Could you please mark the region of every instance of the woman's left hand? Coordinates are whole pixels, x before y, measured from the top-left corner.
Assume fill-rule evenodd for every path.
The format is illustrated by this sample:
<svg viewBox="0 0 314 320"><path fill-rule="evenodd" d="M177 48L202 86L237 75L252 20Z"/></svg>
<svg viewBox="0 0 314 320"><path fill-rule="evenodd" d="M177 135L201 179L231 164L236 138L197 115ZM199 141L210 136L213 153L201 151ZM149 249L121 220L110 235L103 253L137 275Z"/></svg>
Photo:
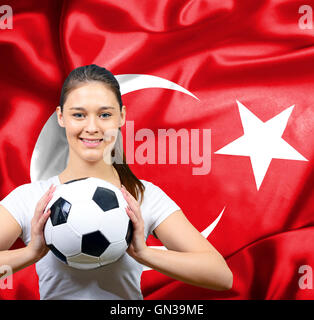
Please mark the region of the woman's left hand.
<svg viewBox="0 0 314 320"><path fill-rule="evenodd" d="M144 221L142 217L140 209L140 205L136 199L129 193L123 185L122 186L121 191L124 197L128 204L128 207L126 208L126 212L131 220L133 225L133 233L131 242L127 250L126 250L128 254L136 260L139 261L142 254L148 247L145 242L144 229Z"/></svg>

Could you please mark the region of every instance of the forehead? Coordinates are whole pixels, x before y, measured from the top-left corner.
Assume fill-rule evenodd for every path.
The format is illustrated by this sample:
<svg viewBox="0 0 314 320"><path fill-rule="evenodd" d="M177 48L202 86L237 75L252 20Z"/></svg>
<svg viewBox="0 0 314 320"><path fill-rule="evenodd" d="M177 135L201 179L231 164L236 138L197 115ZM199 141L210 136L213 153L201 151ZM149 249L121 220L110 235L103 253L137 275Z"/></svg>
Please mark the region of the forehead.
<svg viewBox="0 0 314 320"><path fill-rule="evenodd" d="M90 83L85 83L74 89L69 93L66 100L65 105L72 106L82 106L86 107L91 106L99 106L103 105L112 106L118 106L119 104L115 94L112 89L105 85L99 82L92 82Z"/></svg>

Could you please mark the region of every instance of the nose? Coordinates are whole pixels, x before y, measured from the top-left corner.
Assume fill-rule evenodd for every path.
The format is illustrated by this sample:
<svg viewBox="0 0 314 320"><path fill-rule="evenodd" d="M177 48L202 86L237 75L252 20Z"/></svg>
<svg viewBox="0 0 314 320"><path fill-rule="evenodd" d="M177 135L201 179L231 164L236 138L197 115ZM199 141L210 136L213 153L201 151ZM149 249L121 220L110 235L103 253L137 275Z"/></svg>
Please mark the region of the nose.
<svg viewBox="0 0 314 320"><path fill-rule="evenodd" d="M97 122L94 116L90 116L88 119L85 129L86 132L89 133L97 133L99 130L97 124Z"/></svg>

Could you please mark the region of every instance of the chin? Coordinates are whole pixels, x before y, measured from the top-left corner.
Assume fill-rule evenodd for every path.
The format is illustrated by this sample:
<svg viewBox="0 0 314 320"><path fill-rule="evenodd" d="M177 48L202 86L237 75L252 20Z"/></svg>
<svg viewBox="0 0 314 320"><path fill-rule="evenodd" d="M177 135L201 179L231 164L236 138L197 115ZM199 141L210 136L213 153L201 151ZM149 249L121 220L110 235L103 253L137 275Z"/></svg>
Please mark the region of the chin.
<svg viewBox="0 0 314 320"><path fill-rule="evenodd" d="M90 162L100 162L98 161L102 160L102 158L96 157L83 157L84 160Z"/></svg>
<svg viewBox="0 0 314 320"><path fill-rule="evenodd" d="M98 152L93 154L89 154L84 152L81 153L80 151L79 156L82 160L83 160L87 162L95 162L95 163L100 161L103 160L102 152Z"/></svg>

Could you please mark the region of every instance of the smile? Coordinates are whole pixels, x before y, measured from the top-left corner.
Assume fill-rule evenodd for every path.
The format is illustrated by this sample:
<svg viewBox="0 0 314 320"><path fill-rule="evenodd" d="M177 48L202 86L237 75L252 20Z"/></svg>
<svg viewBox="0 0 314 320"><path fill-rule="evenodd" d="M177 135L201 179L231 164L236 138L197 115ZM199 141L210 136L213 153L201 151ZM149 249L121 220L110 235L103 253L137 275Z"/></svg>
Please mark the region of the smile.
<svg viewBox="0 0 314 320"><path fill-rule="evenodd" d="M99 145L102 141L104 139L87 139L79 138L83 143L85 146L90 147L95 147Z"/></svg>

